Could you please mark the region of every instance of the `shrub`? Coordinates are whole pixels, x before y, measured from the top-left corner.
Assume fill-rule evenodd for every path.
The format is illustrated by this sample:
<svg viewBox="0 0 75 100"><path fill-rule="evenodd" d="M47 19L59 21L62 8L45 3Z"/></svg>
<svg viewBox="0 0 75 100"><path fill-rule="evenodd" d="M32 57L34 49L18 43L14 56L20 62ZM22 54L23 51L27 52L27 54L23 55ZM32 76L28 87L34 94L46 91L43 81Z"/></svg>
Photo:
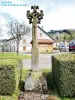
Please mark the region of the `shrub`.
<svg viewBox="0 0 75 100"><path fill-rule="evenodd" d="M75 54L64 54L62 55L52 56L52 70L54 81L58 89L61 96L65 96L70 97L75 96Z"/></svg>
<svg viewBox="0 0 75 100"><path fill-rule="evenodd" d="M24 91L25 80L27 76L27 74L29 70L30 69L24 69L24 67L21 71L21 77L19 83L19 87L20 91Z"/></svg>
<svg viewBox="0 0 75 100"><path fill-rule="evenodd" d="M43 71L43 75L46 77L48 89L53 89L54 87L53 75L50 69L46 69Z"/></svg>
<svg viewBox="0 0 75 100"><path fill-rule="evenodd" d="M9 94L10 95L14 93L18 90L18 86L19 80L18 82L19 76L18 72L19 73L18 67L19 63L18 65L19 61L17 60L15 60L11 59L13 60L7 59L2 59L4 60L0 60L0 93L1 95L5 95Z"/></svg>

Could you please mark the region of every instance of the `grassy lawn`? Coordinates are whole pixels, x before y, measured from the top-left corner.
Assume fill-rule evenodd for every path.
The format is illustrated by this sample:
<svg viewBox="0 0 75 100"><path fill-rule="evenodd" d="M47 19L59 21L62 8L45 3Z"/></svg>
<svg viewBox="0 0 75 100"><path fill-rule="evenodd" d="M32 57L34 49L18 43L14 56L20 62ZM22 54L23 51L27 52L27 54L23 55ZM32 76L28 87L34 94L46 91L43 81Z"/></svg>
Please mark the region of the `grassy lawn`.
<svg viewBox="0 0 75 100"><path fill-rule="evenodd" d="M20 60L23 59L21 60L26 59L30 59L32 57L28 55L25 55L21 54L17 55L14 53L0 53L0 59L16 59Z"/></svg>

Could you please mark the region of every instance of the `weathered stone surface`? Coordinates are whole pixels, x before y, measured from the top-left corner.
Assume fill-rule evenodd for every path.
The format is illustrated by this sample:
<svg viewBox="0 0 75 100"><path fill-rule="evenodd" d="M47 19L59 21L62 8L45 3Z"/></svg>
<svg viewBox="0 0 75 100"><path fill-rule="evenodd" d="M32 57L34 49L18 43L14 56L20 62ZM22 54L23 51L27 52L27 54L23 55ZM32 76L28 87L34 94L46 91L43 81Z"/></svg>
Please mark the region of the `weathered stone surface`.
<svg viewBox="0 0 75 100"><path fill-rule="evenodd" d="M43 93L47 92L47 84L46 80L44 76L41 76L37 81L36 79L35 86L35 90L36 90L41 93Z"/></svg>
<svg viewBox="0 0 75 100"><path fill-rule="evenodd" d="M26 77L24 89L27 90L31 90L29 91L34 90L35 86L34 80L32 76L31 77L31 73L30 72L27 78Z"/></svg>
<svg viewBox="0 0 75 100"><path fill-rule="evenodd" d="M49 95L43 95L42 93L41 98L41 100L47 100L47 99Z"/></svg>
<svg viewBox="0 0 75 100"><path fill-rule="evenodd" d="M29 73L25 81L25 84L24 89L27 90L33 90L37 92L44 93L44 95L47 91L47 83L45 78L42 74L42 72L38 72L34 73L36 72L33 72Z"/></svg>

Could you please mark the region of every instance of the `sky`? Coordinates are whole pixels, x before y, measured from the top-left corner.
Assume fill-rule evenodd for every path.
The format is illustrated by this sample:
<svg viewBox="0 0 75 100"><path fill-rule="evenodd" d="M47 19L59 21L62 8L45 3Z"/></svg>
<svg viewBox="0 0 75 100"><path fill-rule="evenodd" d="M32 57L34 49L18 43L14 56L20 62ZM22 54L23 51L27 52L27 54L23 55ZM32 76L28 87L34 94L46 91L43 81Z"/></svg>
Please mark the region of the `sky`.
<svg viewBox="0 0 75 100"><path fill-rule="evenodd" d="M10 23L10 20L14 18L15 19L19 21L25 21L26 24L29 25L29 22L26 16L26 14L27 10L31 10L31 6L33 5L37 5L39 6L39 10L43 10L44 14L42 21L41 19L41 24L37 24L41 27L43 26L44 30L47 32L51 30L55 30L68 29L75 29L75 0L0 0L0 24L1 28L3 25L3 29L5 33L6 27L4 25L8 23L9 21ZM15 5L19 4L17 5L19 6L8 6L10 4L10 5L15 4ZM7 6L4 5L5 3ZM19 5L20 3L22 6Z"/></svg>

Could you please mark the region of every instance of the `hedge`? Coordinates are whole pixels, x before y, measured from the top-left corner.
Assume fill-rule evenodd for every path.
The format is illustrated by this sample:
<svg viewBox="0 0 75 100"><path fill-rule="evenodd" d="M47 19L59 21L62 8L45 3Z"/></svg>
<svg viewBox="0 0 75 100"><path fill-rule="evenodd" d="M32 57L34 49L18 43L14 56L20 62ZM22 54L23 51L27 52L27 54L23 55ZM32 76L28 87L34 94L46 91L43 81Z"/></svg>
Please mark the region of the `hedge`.
<svg viewBox="0 0 75 100"><path fill-rule="evenodd" d="M43 74L45 77L47 82L47 86L49 90L53 89L54 87L53 75L51 70L49 69L45 69L43 70Z"/></svg>
<svg viewBox="0 0 75 100"><path fill-rule="evenodd" d="M19 78L19 70L20 72L18 65L19 67L19 61L18 60L10 59L2 59L4 60L0 60L0 95L10 95L17 92L18 88L19 80L18 82Z"/></svg>
<svg viewBox="0 0 75 100"><path fill-rule="evenodd" d="M75 54L64 54L62 55L52 56L52 70L54 81L58 89L61 96L71 97L75 96Z"/></svg>

